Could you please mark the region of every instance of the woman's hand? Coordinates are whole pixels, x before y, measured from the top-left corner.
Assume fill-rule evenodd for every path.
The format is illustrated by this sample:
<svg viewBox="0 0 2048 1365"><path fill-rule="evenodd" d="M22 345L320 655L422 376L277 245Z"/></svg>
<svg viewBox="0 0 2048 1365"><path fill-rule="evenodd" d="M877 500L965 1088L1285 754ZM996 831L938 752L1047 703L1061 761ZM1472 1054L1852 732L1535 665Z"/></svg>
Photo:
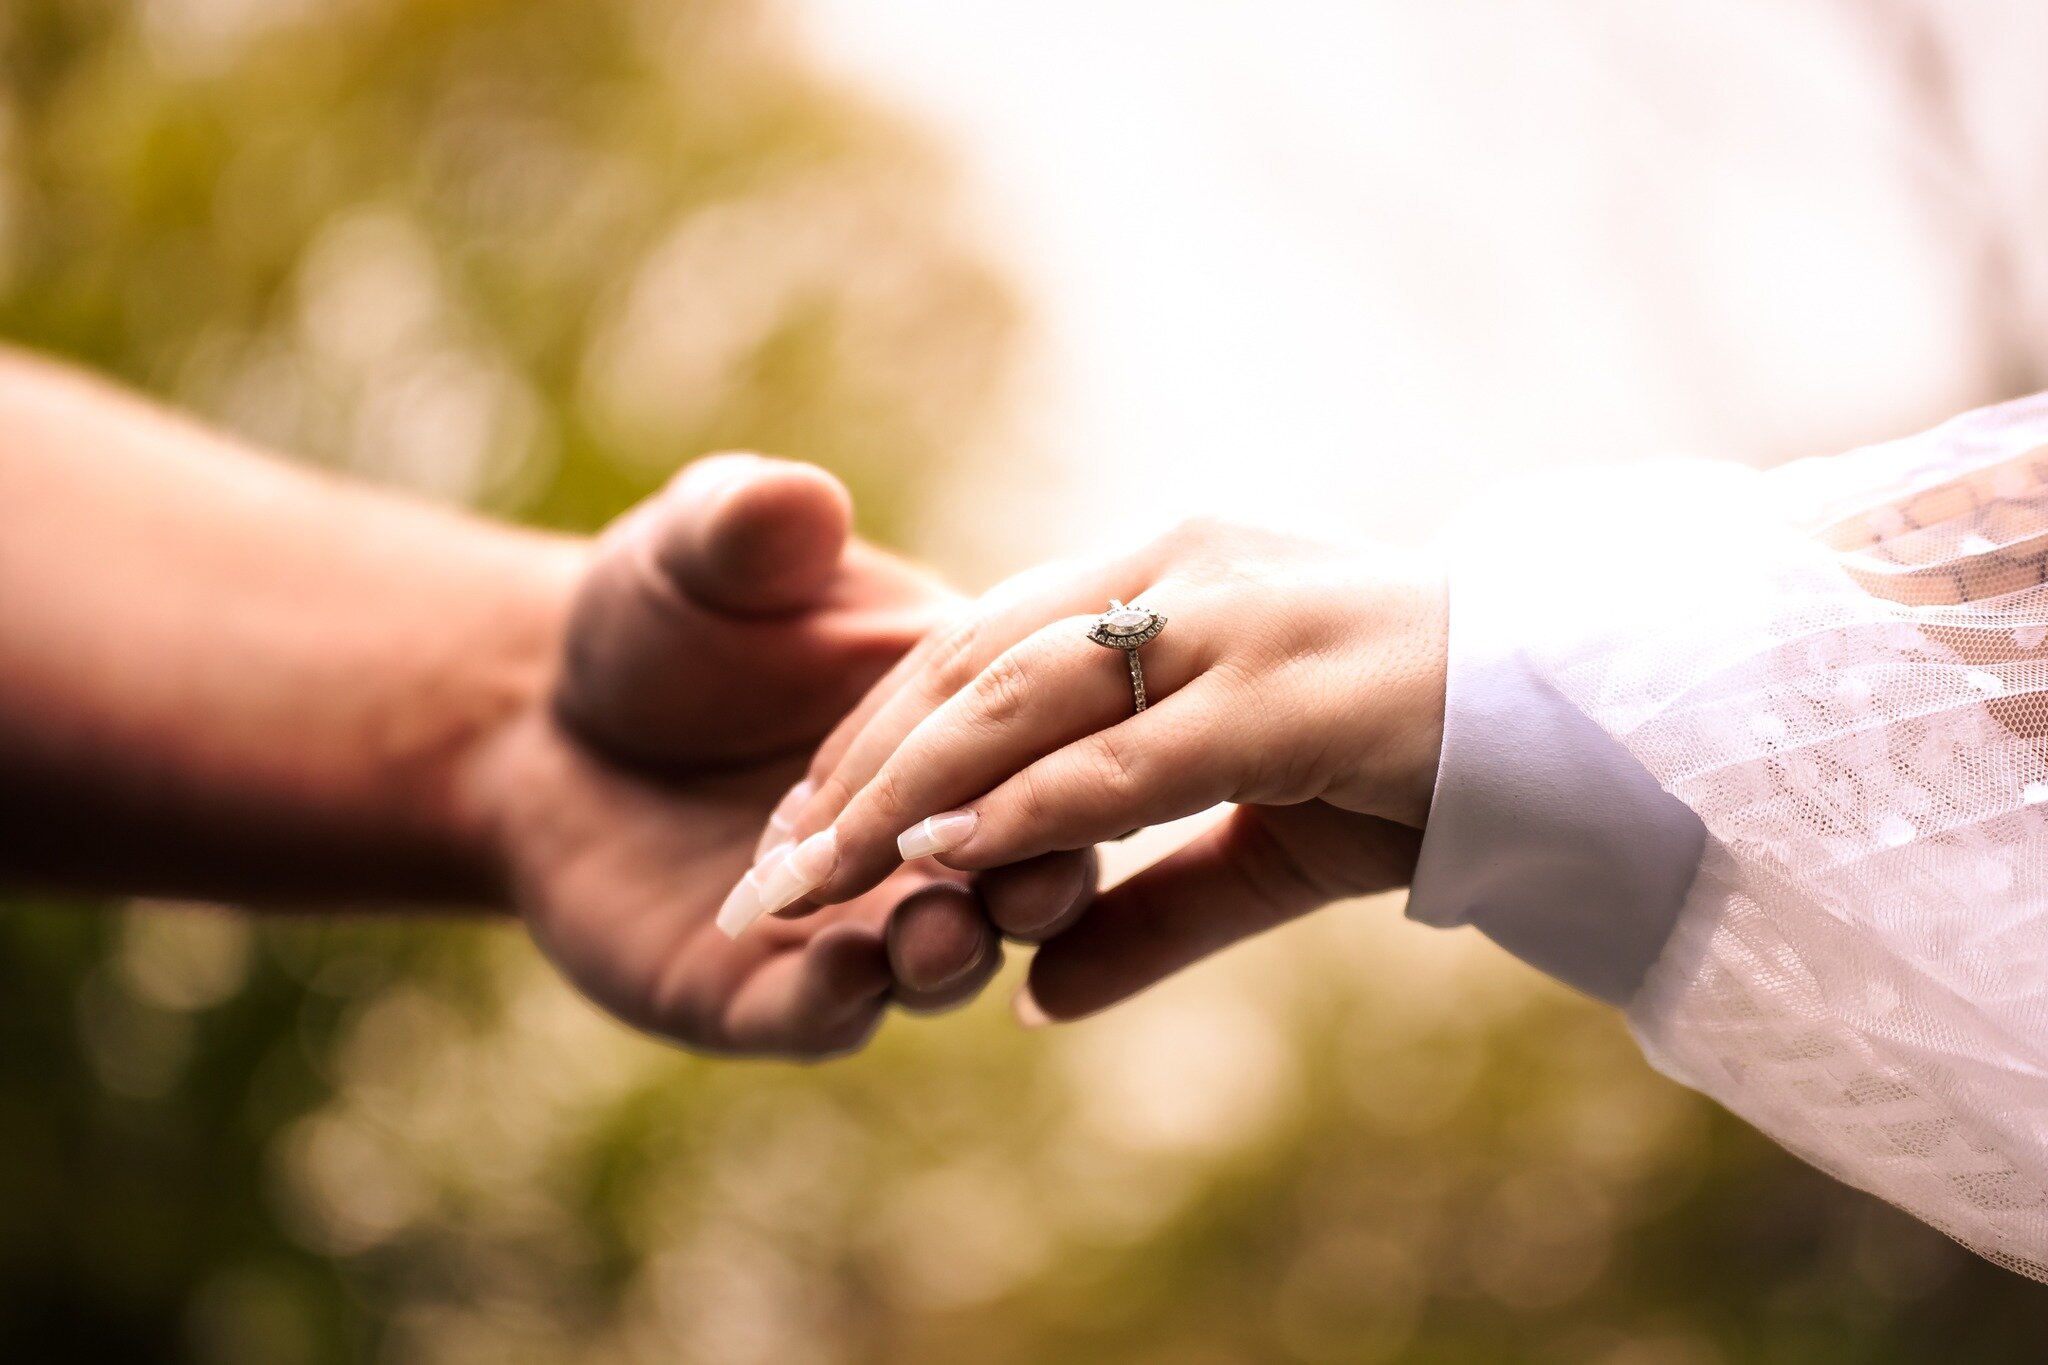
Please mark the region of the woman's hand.
<svg viewBox="0 0 2048 1365"><path fill-rule="evenodd" d="M1277 809L1317 802L1334 810L1233 823L1192 853L1206 875L1279 854L1321 899L1394 884L1402 863L1427 812L1442 728L1445 610L1441 582L1426 564L1388 550L1329 547L1281 535L1197 521L1129 555L1094 564L1046 566L1008 582L925 642L888 675L824 745L764 841L775 845L750 875L754 910L798 911L862 894L908 857L932 856L957 869L987 869L1093 844L1227 802ZM1170 622L1140 653L1152 706L1136 715L1124 661L1086 639L1090 625L1111 598L1141 603ZM1375 849L1363 862L1338 856L1348 839Z"/></svg>

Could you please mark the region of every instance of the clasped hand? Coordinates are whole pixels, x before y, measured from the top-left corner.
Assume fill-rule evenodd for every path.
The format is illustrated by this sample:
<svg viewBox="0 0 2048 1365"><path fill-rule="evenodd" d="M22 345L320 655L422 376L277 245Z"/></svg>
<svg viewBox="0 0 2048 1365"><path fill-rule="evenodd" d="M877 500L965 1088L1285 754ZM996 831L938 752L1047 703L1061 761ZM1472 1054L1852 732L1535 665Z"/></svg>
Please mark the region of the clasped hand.
<svg viewBox="0 0 2048 1365"><path fill-rule="evenodd" d="M729 899L721 920L735 932L764 911L785 922L855 901L904 868L931 864L977 874L1078 850L1227 802L1238 807L1221 825L1042 933L1020 1012L1031 1020L1072 1018L1104 1007L1219 948L1335 900L1406 884L1428 807L1442 729L1445 611L1441 582L1425 563L1382 550L1341 548L1206 521L1187 524L1129 555L1038 568L1006 583L926 637L839 723L768 823L761 859ZM1142 655L1154 704L1136 715L1123 664L1086 640L1090 624L1110 599L1139 601L1171 622Z"/></svg>

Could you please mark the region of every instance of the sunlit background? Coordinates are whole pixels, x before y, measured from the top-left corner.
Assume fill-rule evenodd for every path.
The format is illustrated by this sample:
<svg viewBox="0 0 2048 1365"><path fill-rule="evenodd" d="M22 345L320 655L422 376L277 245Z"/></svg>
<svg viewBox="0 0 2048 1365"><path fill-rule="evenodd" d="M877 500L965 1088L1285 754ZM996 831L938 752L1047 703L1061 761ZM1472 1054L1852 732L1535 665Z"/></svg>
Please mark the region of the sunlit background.
<svg viewBox="0 0 2048 1365"><path fill-rule="evenodd" d="M8 0L0 6L0 333L93 364L265 443L379 481L561 527L594 529L695 452L744 444L820 460L854 485L866 529L980 586L1013 569L1197 511L1414 540L1503 473L1680 450L1764 463L1881 438L2048 381L2048 13L2023 3L1165 3L966 5L938 0ZM2048 1349L2048 1294L1807 1169L1643 1065L1619 1021L1470 938L1406 925L1394 897L1331 910L1095 1021L1042 1035L1015 1030L1003 1005L1017 970L961 1015L892 1023L867 1055L819 1069L700 1062L627 1034L582 1004L504 927L250 921L200 907L11 904L0 918L0 1358L11 1361L564 1365L604 1362L1595 1362L1610 1365L2037 1359Z"/></svg>

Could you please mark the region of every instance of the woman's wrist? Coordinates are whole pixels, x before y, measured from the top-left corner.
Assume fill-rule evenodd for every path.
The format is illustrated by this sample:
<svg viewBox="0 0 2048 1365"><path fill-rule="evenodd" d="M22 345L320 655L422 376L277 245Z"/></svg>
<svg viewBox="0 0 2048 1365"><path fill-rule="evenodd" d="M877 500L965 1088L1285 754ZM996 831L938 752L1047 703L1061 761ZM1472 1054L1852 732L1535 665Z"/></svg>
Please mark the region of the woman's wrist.
<svg viewBox="0 0 2048 1365"><path fill-rule="evenodd" d="M1328 798L1340 805L1420 829L1426 824L1442 748L1448 644L1448 598L1444 576L1434 563L1418 558L1392 572L1375 562L1360 609L1352 620L1359 652L1351 656L1358 676L1371 679L1369 694L1352 702L1351 741L1355 757L1351 777L1335 785ZM1357 698L1357 693L1338 683L1332 694Z"/></svg>

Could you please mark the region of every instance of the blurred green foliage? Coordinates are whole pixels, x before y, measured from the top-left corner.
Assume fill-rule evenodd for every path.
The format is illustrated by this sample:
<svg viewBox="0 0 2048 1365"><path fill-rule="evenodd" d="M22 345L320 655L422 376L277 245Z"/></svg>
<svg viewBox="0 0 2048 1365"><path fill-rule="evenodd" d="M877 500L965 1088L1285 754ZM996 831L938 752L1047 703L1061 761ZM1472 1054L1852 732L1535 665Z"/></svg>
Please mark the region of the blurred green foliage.
<svg viewBox="0 0 2048 1365"><path fill-rule="evenodd" d="M822 1069L706 1063L627 1035L587 1010L503 927L248 921L202 908L8 904L0 925L0 1360L337 1362L1596 1361L1611 1365L2037 1359L2048 1347L2045 1293L1807 1169L1644 1066L1618 1021L1465 940L1405 925L1386 901L1335 910L1099 1020L1044 1036L1017 1032L996 999L943 1022L893 1024L867 1055ZM571 529L598 526L694 451L747 444L820 459L853 482L871 533L898 538L917 524L911 477L962 446L1001 380L1013 318L1003 287L947 229L944 175L913 135L815 74L772 9L681 0L9 0L0 18L0 328L13 341L75 357L275 446L373 478Z"/></svg>

